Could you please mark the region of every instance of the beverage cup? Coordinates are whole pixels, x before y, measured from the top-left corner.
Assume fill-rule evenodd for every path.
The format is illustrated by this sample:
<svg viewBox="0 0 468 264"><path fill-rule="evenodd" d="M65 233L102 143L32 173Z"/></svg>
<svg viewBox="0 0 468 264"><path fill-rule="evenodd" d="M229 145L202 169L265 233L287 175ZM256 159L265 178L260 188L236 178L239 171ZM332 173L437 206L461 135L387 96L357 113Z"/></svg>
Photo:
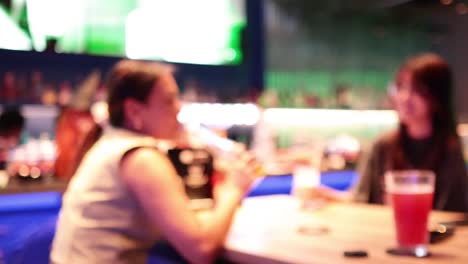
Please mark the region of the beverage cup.
<svg viewBox="0 0 468 264"><path fill-rule="evenodd" d="M429 215L432 208L434 188L435 176L433 172L424 170L402 170L400 171L390 171L385 174L385 186L389 201L392 207L395 226L396 230L397 246L396 252L419 257L427 256L429 253L427 246L429 241L429 233L427 228Z"/></svg>

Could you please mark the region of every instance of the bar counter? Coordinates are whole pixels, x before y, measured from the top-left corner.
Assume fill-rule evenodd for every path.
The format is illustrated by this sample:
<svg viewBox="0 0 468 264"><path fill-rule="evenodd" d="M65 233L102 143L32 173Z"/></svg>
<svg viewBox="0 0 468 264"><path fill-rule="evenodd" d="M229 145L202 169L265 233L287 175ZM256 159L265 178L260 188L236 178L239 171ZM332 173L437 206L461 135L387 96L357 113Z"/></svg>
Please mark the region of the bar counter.
<svg viewBox="0 0 468 264"><path fill-rule="evenodd" d="M386 250L395 246L396 241L391 208L387 206L360 204L332 203L315 209L300 210L296 198L285 195L269 195L249 198L245 199L242 206L237 213L225 244L225 258L236 263L388 263L417 264L432 263L452 263L457 264L468 263L468 226L461 226L456 228L454 236L437 244L428 245L432 255L424 258L388 255ZM450 212L431 211L430 224L463 219L463 214ZM344 251L367 251L368 257L344 257Z"/></svg>
<svg viewBox="0 0 468 264"><path fill-rule="evenodd" d="M13 178L12 178L4 188L0 188L0 195L9 194L15 194L41 192L58 192L63 193L66 189L68 182L63 180L58 179L53 177L47 177L40 180L31 180L25 181Z"/></svg>

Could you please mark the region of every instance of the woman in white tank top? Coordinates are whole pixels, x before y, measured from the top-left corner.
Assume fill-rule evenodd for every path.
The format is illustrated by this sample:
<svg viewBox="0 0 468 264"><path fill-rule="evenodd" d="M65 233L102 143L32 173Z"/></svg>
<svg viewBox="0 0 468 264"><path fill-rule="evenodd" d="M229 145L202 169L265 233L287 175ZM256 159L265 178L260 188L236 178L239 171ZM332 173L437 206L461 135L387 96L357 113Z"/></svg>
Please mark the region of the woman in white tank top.
<svg viewBox="0 0 468 264"><path fill-rule="evenodd" d="M107 84L110 127L104 130L103 134L85 155L65 194L52 247L51 263L146 263L148 249L159 239L164 238L190 263L211 263L222 246L237 205L248 190L252 180L250 176L253 168L248 157L244 168L225 176L214 188L215 205L207 218L201 222L190 208L189 200L179 178L167 156L156 148L158 139L171 140L178 136L180 125L176 118L180 107L177 85L169 67L153 63L125 60L116 64L110 73Z"/></svg>

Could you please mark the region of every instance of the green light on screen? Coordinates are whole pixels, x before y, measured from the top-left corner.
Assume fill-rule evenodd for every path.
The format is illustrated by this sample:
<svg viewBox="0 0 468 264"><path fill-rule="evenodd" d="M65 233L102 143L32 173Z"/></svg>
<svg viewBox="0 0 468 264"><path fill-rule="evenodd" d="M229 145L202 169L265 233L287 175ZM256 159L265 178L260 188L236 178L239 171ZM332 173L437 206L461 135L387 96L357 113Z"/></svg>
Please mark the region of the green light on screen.
<svg viewBox="0 0 468 264"><path fill-rule="evenodd" d="M151 59L185 63L204 64L238 64L242 62L242 52L240 46L240 34L246 23L245 19L244 0L131 0L15 0L15 10L27 7L27 30L31 35L23 34L17 24L5 11L1 21L10 19L9 28L15 28L15 22L17 27L14 34L19 41L7 47L11 49L30 49L31 45L36 51L44 51L48 38L57 40L56 51L70 53L82 53L142 59ZM7 27L2 25L2 35Z"/></svg>
<svg viewBox="0 0 468 264"><path fill-rule="evenodd" d="M145 4L134 10L128 15L126 23L126 55L131 58L142 59L151 59L200 64L240 63L243 58L239 47L240 30L245 24L241 16L233 14L231 1L207 0L196 1L176 0L169 1L145 1ZM156 15L153 10L158 10Z"/></svg>

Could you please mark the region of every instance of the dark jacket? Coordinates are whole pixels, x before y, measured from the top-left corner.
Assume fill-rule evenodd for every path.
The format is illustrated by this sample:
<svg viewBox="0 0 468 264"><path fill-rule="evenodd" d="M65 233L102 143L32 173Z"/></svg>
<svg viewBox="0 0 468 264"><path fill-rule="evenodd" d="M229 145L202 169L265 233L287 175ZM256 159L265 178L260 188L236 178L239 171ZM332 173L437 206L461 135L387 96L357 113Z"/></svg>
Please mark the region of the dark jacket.
<svg viewBox="0 0 468 264"><path fill-rule="evenodd" d="M436 178L434 197L433 209L449 211L468 212L468 176L463 157L461 143L447 149L435 170ZM369 153L365 154L359 165L358 169L360 177L359 181L354 188L355 200L361 202L373 203L380 204L384 203L384 174L389 169L390 151L392 142L390 135L386 134L377 139L370 149ZM422 141L414 141L414 145L423 152L428 147L426 142ZM419 169L415 165L412 169Z"/></svg>

